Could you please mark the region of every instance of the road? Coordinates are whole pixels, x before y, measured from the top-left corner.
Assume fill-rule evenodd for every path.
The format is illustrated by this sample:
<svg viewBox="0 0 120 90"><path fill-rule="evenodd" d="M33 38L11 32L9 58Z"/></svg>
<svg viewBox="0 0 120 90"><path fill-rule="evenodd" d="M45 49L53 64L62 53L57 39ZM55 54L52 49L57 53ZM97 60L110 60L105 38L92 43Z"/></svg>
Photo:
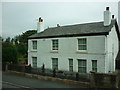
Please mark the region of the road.
<svg viewBox="0 0 120 90"><path fill-rule="evenodd" d="M2 77L2 88L84 88L80 86L71 85L64 83L55 81L51 81L41 80L33 78L29 78L21 75L18 75L6 72L3 72Z"/></svg>

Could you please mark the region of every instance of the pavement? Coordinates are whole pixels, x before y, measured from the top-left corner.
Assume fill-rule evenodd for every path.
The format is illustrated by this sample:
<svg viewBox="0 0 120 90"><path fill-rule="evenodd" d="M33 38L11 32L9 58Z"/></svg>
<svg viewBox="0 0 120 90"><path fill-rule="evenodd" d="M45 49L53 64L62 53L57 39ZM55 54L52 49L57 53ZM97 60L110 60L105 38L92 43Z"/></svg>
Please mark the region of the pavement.
<svg viewBox="0 0 120 90"><path fill-rule="evenodd" d="M3 72L2 75L2 88L86 88L77 84L73 84L73 85L68 83L62 82L57 81L59 80L54 80L52 81L48 79L47 81L47 79L45 80L43 79L33 78L26 76L25 76L21 74L17 74L9 72Z"/></svg>

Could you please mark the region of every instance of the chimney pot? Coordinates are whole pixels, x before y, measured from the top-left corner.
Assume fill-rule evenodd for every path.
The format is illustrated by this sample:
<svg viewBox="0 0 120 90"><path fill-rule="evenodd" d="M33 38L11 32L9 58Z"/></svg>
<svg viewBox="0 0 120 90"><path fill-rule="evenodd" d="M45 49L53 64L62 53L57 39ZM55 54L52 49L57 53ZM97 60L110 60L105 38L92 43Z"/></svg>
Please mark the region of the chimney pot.
<svg viewBox="0 0 120 90"><path fill-rule="evenodd" d="M43 20L40 16L39 21L39 22L43 22Z"/></svg>
<svg viewBox="0 0 120 90"><path fill-rule="evenodd" d="M114 19L114 15L112 15L112 19Z"/></svg>
<svg viewBox="0 0 120 90"><path fill-rule="evenodd" d="M43 22L43 19L41 19L41 22Z"/></svg>
<svg viewBox="0 0 120 90"><path fill-rule="evenodd" d="M106 7L106 10L109 10L109 7Z"/></svg>
<svg viewBox="0 0 120 90"><path fill-rule="evenodd" d="M41 20L41 16L39 19L39 23Z"/></svg>
<svg viewBox="0 0 120 90"><path fill-rule="evenodd" d="M58 25L57 23L57 27L60 27L59 23Z"/></svg>

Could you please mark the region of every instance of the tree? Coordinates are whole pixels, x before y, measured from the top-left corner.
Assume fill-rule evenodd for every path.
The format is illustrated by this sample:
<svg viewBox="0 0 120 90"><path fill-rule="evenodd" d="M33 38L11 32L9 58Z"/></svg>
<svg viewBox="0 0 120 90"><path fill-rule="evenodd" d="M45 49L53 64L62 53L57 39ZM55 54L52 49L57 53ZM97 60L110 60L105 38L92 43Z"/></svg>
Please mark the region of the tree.
<svg viewBox="0 0 120 90"><path fill-rule="evenodd" d="M6 42L10 42L10 37L8 37L7 39L6 37Z"/></svg>
<svg viewBox="0 0 120 90"><path fill-rule="evenodd" d="M4 40L0 35L0 41L4 41Z"/></svg>
<svg viewBox="0 0 120 90"><path fill-rule="evenodd" d="M20 44L16 44L16 48L18 53L18 55L22 55L27 54L27 45L23 43L18 43Z"/></svg>
<svg viewBox="0 0 120 90"><path fill-rule="evenodd" d="M25 33L23 33L20 35L15 36L14 40L15 42L18 53L20 56L26 54L27 54L28 46L27 41L28 43L27 39L28 40L27 38L33 34L37 33L37 30L30 30L26 31ZM19 43L18 44L18 42L19 42Z"/></svg>
<svg viewBox="0 0 120 90"><path fill-rule="evenodd" d="M11 44L13 43L7 42L2 42L2 62L8 62L17 63L17 50L15 46L13 45Z"/></svg>
<svg viewBox="0 0 120 90"><path fill-rule="evenodd" d="M5 41L2 41L2 61L5 62L9 62L16 63L19 61L17 60L22 60L22 59L26 61L27 59L27 52L28 48L27 50L28 47L27 42L27 38L31 35L37 33L37 30L30 30L26 31L27 32L20 34L22 35L18 35L11 39L10 38L9 36ZM12 43L15 42L15 44Z"/></svg>
<svg viewBox="0 0 120 90"><path fill-rule="evenodd" d="M12 37L11 42L12 43L14 43L14 39Z"/></svg>
<svg viewBox="0 0 120 90"><path fill-rule="evenodd" d="M17 37L20 43L28 44L27 43L27 38L32 35L38 32L36 31L38 30L29 30L24 33L21 34L23 35L20 35Z"/></svg>
<svg viewBox="0 0 120 90"><path fill-rule="evenodd" d="M37 30L30 30L26 31L25 33L23 33L20 35L15 36L14 40L15 42L16 50L17 48L18 57L17 57L19 61L24 60L26 61L27 59L26 55L27 56L28 45L27 41L28 43L27 39L28 40L27 38L33 34L37 33Z"/></svg>

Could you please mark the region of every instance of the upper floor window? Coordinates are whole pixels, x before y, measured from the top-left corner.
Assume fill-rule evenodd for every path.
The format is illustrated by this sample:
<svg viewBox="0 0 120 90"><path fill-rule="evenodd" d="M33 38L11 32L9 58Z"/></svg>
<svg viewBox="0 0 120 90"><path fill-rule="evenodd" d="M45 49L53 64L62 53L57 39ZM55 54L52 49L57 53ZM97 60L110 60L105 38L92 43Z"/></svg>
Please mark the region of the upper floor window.
<svg viewBox="0 0 120 90"><path fill-rule="evenodd" d="M32 41L33 49L35 49L36 51L37 47L37 41Z"/></svg>
<svg viewBox="0 0 120 90"><path fill-rule="evenodd" d="M52 50L58 50L58 40L52 40Z"/></svg>
<svg viewBox="0 0 120 90"><path fill-rule="evenodd" d="M87 39L85 38L82 38L78 39L78 50L87 50Z"/></svg>

